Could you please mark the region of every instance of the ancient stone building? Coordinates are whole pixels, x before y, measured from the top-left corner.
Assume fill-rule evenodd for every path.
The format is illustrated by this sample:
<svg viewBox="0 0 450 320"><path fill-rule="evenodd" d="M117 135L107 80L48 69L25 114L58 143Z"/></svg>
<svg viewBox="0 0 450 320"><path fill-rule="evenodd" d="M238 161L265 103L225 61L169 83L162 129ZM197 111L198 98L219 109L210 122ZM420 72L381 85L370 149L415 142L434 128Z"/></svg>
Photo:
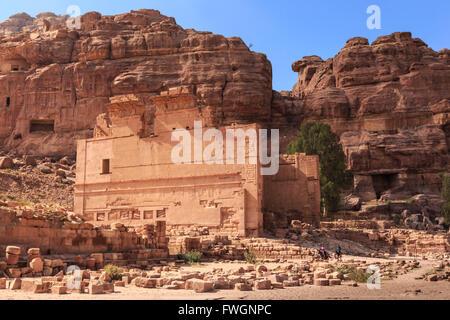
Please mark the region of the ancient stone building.
<svg viewBox="0 0 450 320"><path fill-rule="evenodd" d="M215 128L225 136L228 129L258 132L260 128L258 124L219 126L209 107L199 107L191 87L177 87L153 97L153 102L156 108L153 118L147 119L145 103L133 95L113 96L107 106L108 113L98 116L93 139L79 140L77 154L77 182L75 186L75 211L97 225L119 222L132 226L147 224L165 225L169 231L175 229L204 228L208 234L250 236L260 235L263 231L263 212L296 212L298 217L311 224L318 224L320 211L320 190L318 176L318 157L302 155L281 156L278 174L270 176L262 176L260 161L252 161L253 154L249 136L245 137L245 162L228 163L229 154L224 154L224 164L203 159L201 163L195 161L196 135L195 121L201 121L202 129ZM193 163L174 164L172 155L177 142L172 142L172 134L180 130L187 132L191 142ZM201 141L202 150L208 146L203 137ZM237 147L232 150L237 159Z"/></svg>

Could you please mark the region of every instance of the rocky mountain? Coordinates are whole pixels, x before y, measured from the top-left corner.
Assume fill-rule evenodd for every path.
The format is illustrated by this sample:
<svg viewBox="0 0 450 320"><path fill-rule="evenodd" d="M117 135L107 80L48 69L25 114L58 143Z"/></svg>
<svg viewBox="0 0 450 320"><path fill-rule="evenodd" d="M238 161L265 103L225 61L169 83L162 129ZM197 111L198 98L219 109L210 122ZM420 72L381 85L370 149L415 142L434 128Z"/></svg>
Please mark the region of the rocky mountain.
<svg viewBox="0 0 450 320"><path fill-rule="evenodd" d="M389 200L404 199L423 193L437 194L440 190L441 180L439 174L448 171L450 134L448 115L450 108L450 50L435 51L406 31L381 37L370 44L366 38L351 38L336 56L325 61L316 56L305 57L292 65L293 71L299 73L298 81L291 91L272 92L272 68L265 55L251 51L240 38L230 38L180 27L173 18L167 17L154 10L140 10L114 16L104 16L94 11L81 16L81 30L70 30L66 25L67 17L44 13L33 18L24 13L14 15L0 25L0 143L6 151L41 156L74 156L76 139L92 136L96 116L105 111L105 105L111 96L133 93L146 103L146 121L153 122L154 106L151 97L171 87L191 85L200 105L212 107L217 122L221 124L256 121L266 126L281 129L282 149L296 136L299 125L305 121L326 121L340 137L348 159L348 165L355 175L355 195L366 201L377 199Z"/></svg>
<svg viewBox="0 0 450 320"><path fill-rule="evenodd" d="M81 16L81 30L69 30L64 19L50 14L42 14L34 19L25 14L16 15L0 25L0 92L0 138L4 147L21 153L52 156L73 155L76 149L76 139L91 136L97 115L105 111L105 105L110 96L133 93L146 102L148 110L148 121L152 121L153 103L150 98L171 87L191 85L198 98L199 105L210 106L214 111L218 122L225 123L237 120L269 120L272 94L271 85L272 77L271 65L265 55L250 51L240 38L228 38L210 33L184 29L176 24L175 19L167 17L154 10L141 10L115 16L104 16L94 11Z"/></svg>
<svg viewBox="0 0 450 320"><path fill-rule="evenodd" d="M364 38L355 38L348 40L345 46L336 56L325 61L316 56L305 57L292 65L292 69L299 74L298 81L290 92L275 93L272 108L273 122L284 128L284 142L291 141L297 132L291 128L304 121L326 121L339 136L348 160L348 165L355 175L355 191L358 196L367 201L381 198L386 201L404 199L420 193L439 193L441 186L440 174L448 171L450 131L448 116L450 109L450 50L446 49L436 52L430 48L421 39L412 38L411 33L401 32L379 38L371 44Z"/></svg>

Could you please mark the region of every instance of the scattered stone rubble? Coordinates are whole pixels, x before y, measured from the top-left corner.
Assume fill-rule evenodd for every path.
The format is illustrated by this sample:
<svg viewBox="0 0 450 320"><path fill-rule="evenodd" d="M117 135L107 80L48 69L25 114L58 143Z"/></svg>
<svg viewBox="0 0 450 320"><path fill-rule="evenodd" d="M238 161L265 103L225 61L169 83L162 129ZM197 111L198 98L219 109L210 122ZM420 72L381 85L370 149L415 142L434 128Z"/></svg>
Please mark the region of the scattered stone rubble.
<svg viewBox="0 0 450 320"><path fill-rule="evenodd" d="M180 290L191 290L197 293L211 292L217 290L237 290L242 291L279 289L304 285L327 286L345 285L354 286L358 285L345 270L355 269L365 272L368 266L375 263L362 260L350 260L343 262L332 261L328 262L322 262L314 260L279 264L271 268L263 264L252 265L242 261L236 261L232 264L237 266L226 271L222 268L214 268L209 271L194 271L191 267L186 268L181 261L160 260L146 266L129 265L121 267L121 279L113 280L103 267L107 263L112 262L115 254L93 254L78 265L83 268L78 275L72 272L67 272L67 264L60 260L41 259L39 249L33 248L28 250L29 265L26 269L29 273L20 275L23 269L18 272L14 273L8 264L4 262L0 264L3 273L9 277L0 279L0 289L19 290L36 293L51 293L55 294L78 293L100 294L113 293L117 287L133 287L153 289L158 288ZM397 260L376 263L380 268L383 279L391 279L419 267L420 263L416 261ZM20 248L16 247L7 247L7 253L18 255ZM75 290L70 284L79 281L79 286Z"/></svg>
<svg viewBox="0 0 450 320"><path fill-rule="evenodd" d="M437 281L441 281L445 280L450 281L450 260L447 259L442 261L431 270L416 279L424 279L424 280L433 282Z"/></svg>
<svg viewBox="0 0 450 320"><path fill-rule="evenodd" d="M14 157L0 152L0 200L15 200L20 202L29 206L39 203L52 203L63 208L71 209L73 205L73 186L75 182L75 161L67 157L59 158L39 158L32 156L26 155L22 157Z"/></svg>

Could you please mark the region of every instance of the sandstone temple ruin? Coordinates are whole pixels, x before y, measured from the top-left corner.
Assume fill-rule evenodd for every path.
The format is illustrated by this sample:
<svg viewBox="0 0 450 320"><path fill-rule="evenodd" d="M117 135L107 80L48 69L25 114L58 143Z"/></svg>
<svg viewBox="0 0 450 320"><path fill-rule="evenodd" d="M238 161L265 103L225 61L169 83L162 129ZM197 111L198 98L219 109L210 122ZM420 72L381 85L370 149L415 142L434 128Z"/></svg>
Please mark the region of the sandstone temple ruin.
<svg viewBox="0 0 450 320"><path fill-rule="evenodd" d="M96 225L102 225L119 222L128 226L151 224L170 230L185 230L201 227L209 234L236 236L257 236L263 233L263 212L292 213L298 218L307 223L318 225L320 217L320 195L318 157L300 154L280 156L280 167L278 173L272 176L263 176L260 171L261 163L251 164L249 160L244 164L174 164L171 159L171 152L176 143L171 141L172 131L185 128L191 135L194 121L201 120L204 127L215 127L222 131L227 127L217 125L213 115L208 108L199 107L190 87L177 87L152 98L156 108L155 116L148 122L146 118L144 102L134 95L114 96L107 106L108 112L98 117L93 139L79 140L77 156L77 178L75 188L75 212ZM229 126L246 130L259 128L258 124L234 125ZM250 154L246 149L246 158Z"/></svg>

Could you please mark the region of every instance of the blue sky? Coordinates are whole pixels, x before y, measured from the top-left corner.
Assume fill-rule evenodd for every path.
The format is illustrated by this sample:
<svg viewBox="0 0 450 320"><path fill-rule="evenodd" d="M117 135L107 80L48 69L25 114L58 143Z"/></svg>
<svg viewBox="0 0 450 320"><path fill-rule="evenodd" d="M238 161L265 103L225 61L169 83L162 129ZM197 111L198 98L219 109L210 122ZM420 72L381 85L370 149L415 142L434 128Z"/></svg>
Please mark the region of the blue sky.
<svg viewBox="0 0 450 320"><path fill-rule="evenodd" d="M450 47L450 1L446 0L321 0L223 0L94 0L39 0L41 1L0 1L0 21L6 20L10 15L20 12L26 12L34 17L39 12L50 11L64 15L69 5L78 5L82 13L97 11L105 15L121 13L142 8L148 8L160 10L162 14L174 17L182 27L210 31L227 36L240 36L248 45L252 44L252 50L266 54L272 63L273 69L273 85L275 90L290 90L296 81L296 75L291 69L291 64L304 56L316 54L324 59L332 57L345 45L346 40L355 36L363 36L372 41L381 35L389 34L396 31L411 31L414 37L422 38L434 51ZM365 24L369 16L366 11L370 5L378 5L381 10L381 30L369 30Z"/></svg>

